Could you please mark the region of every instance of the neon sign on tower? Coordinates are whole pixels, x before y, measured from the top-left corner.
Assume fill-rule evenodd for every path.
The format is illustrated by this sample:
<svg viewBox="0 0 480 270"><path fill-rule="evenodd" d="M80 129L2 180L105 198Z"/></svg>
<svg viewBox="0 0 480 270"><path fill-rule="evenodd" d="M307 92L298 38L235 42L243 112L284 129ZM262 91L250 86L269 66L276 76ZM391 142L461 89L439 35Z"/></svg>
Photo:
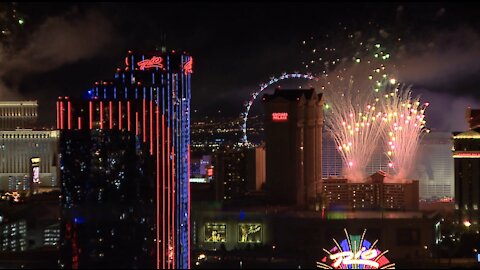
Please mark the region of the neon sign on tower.
<svg viewBox="0 0 480 270"><path fill-rule="evenodd" d="M349 235L346 229L344 230L346 238L339 243L334 239L335 246L329 250L323 249L328 254L322 258L320 262L317 262L317 267L325 269L395 269L395 264L390 262L385 256L388 250L381 252L376 246L378 239L372 244L364 238L366 231L365 229L362 235Z"/></svg>
<svg viewBox="0 0 480 270"><path fill-rule="evenodd" d="M277 122L284 122L288 120L288 113L286 112L274 112L276 113L272 113L272 121Z"/></svg>

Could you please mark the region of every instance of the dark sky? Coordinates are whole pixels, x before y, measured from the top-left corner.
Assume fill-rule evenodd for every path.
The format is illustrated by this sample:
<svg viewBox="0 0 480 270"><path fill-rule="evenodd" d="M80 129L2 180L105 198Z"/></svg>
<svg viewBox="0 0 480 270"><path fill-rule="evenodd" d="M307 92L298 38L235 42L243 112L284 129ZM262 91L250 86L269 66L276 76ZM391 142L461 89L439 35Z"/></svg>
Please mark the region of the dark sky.
<svg viewBox="0 0 480 270"><path fill-rule="evenodd" d="M162 43L162 36L166 34L166 44L169 49L187 50L195 59L192 96L192 106L202 114L214 112L220 109L229 115L239 115L251 92L257 90L260 83L268 81L271 76L279 76L282 72L305 71L302 41L314 36L318 44L322 43L322 33L335 34L340 22L353 30L372 32L383 29L402 37L409 51L398 63L405 66L400 73L403 80L414 85L418 92L431 102L431 113L426 116L434 129L447 130L463 128L463 115L465 106L477 106L480 95L480 43L478 7L473 4L459 3L407 3L365 3L359 4L339 3L187 3L127 3L35 4L19 3L17 9L26 17L22 32L10 46L0 48L0 98L39 99L41 108L40 113L44 124L53 123L55 98L59 95L77 96L97 80L112 78L115 68L121 64L127 50L151 50ZM445 121L444 113L447 109L458 112Z"/></svg>

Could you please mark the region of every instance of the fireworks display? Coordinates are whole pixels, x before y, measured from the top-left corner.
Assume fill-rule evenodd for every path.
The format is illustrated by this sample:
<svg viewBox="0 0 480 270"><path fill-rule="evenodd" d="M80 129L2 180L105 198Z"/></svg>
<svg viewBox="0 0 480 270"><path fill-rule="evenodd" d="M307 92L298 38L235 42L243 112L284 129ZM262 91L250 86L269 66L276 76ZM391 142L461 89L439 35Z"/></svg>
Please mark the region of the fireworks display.
<svg viewBox="0 0 480 270"><path fill-rule="evenodd" d="M390 159L389 167L393 169L394 173L391 180L395 182L404 181L412 171L417 151L422 134L429 131L425 127L425 118L424 113L428 103L421 104L418 97L412 98L412 94L410 88L402 87L397 87L391 93L386 93L382 103L385 114L382 119L385 124L385 130L388 143L386 153Z"/></svg>
<svg viewBox="0 0 480 270"><path fill-rule="evenodd" d="M396 181L402 181L411 174L414 158L422 133L426 130L424 117L425 105L421 105L418 98L412 98L410 88L398 90L397 84L398 69L393 61L396 55L401 55L405 49L400 42L402 38L391 34L377 25L371 24L371 32L349 31L347 27L340 24L341 30L335 32L344 34L335 35L335 39L329 39L329 34L324 35L324 40L320 48L308 48L303 51L312 50L308 57L317 58L302 62L306 68L319 77L319 84L317 88L325 95L325 127L332 135L344 163L343 175L351 182L363 182L366 178L366 168L375 152L378 145L384 149L390 160L389 167L393 174L389 180ZM314 43L315 39L311 37L310 41L303 41L302 45L306 48L309 43ZM388 44L393 52L389 52L384 44ZM387 141L387 145L382 145L383 141Z"/></svg>
<svg viewBox="0 0 480 270"><path fill-rule="evenodd" d="M321 65L317 65L319 80L317 88L325 95L325 128L332 134L344 163L344 176L351 182L362 182L366 177L365 170L371 159L382 136L385 124L382 120L382 107L380 103L386 89L391 83L396 81L392 75L395 71L395 66L390 64L391 55L380 42L388 36L384 30L378 30L378 37L371 37L365 38L363 33L359 31L348 32L346 27L342 27L345 33L344 40L335 40L334 44L342 44L342 48L336 48L331 45L324 47L324 51L319 52L318 60L325 60ZM310 64L305 64L306 69L316 62L310 59ZM318 49L312 49L312 53L316 54Z"/></svg>
<svg viewBox="0 0 480 270"><path fill-rule="evenodd" d="M324 106L329 112L325 118L326 129L330 131L338 147L339 151L346 166L344 166L344 174L346 178L353 182L362 182L365 178L365 169L368 164L375 149L372 145L376 145L381 137L383 128L382 113L378 111L375 103L367 104L368 98L374 95L360 95L358 91L354 91L352 83L342 92L333 92L330 96L331 102Z"/></svg>
<svg viewBox="0 0 480 270"><path fill-rule="evenodd" d="M379 148L388 156L389 162L387 172L392 172L390 180L403 181L411 173L415 155L422 133L426 130L424 117L425 105L420 105L419 98L412 98L410 88L398 90L399 67L395 66L406 51L402 37L395 35L393 30L387 30L370 21L363 31L355 30L341 23L329 33L322 34L317 37L312 36L301 42L303 74L283 74L279 77L272 77L269 83L262 84L259 91L253 93L246 105L246 112L242 114L243 144L248 142L246 125L250 107L261 92L274 83L295 77L311 80L316 90L324 95L325 129L331 133L344 164L342 173L350 182L362 182L366 180L366 168Z"/></svg>
<svg viewBox="0 0 480 270"><path fill-rule="evenodd" d="M0 3L0 43L4 46L9 47L14 40L17 34L18 34L25 22L24 16L20 14L17 10L17 3L12 3L7 2L5 3Z"/></svg>

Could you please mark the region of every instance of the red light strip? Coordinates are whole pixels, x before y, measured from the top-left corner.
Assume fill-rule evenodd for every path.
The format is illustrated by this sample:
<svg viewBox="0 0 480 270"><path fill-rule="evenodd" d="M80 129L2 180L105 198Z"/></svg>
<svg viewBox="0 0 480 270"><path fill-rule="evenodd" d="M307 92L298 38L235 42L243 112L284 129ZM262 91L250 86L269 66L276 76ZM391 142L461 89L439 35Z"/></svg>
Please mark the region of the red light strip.
<svg viewBox="0 0 480 270"><path fill-rule="evenodd" d="M100 101L100 129L103 129L103 101Z"/></svg>
<svg viewBox="0 0 480 270"><path fill-rule="evenodd" d="M146 121L146 101L147 100L143 99L143 142L146 143L147 139L147 135L146 128L147 130Z"/></svg>
<svg viewBox="0 0 480 270"><path fill-rule="evenodd" d="M109 101L109 128L112 129L113 129L113 105L112 101Z"/></svg>
<svg viewBox="0 0 480 270"><path fill-rule="evenodd" d="M56 104L57 116L56 114L57 118L57 129L60 129L60 116L59 101L57 101Z"/></svg>
<svg viewBox="0 0 480 270"><path fill-rule="evenodd" d="M78 117L78 128L80 131L82 127L81 122L81 117Z"/></svg>
<svg viewBox="0 0 480 270"><path fill-rule="evenodd" d="M150 154L153 155L153 146L154 148L153 141L153 102L154 101L150 100Z"/></svg>
<svg viewBox="0 0 480 270"><path fill-rule="evenodd" d="M159 131L159 117L158 106L156 109L156 145L156 206L157 204L156 211L156 237L157 241L156 246L156 261L157 269L160 269L160 242L161 240L163 244L163 239L160 240L160 187L160 156ZM163 228L163 223L162 226Z"/></svg>
<svg viewBox="0 0 480 270"><path fill-rule="evenodd" d="M166 215L166 208L165 210L166 202L165 204L166 197L165 193L166 187L166 179L167 177L165 173L167 171L165 168L166 164L165 159L166 158L165 153L165 117L162 112L162 142L161 140L162 147L161 145L162 151L162 220L162 241L163 239L162 246L162 269L166 269L166 262L165 258L166 252L166 246L167 242L165 233L166 229L166 223L165 219Z"/></svg>
<svg viewBox="0 0 480 270"><path fill-rule="evenodd" d="M191 224L190 217L191 219L190 208L191 197L190 188L190 181L188 181L188 218L187 216L188 224L188 244L189 250L191 247L190 238L190 222ZM190 179L190 144L187 145L188 152L187 156L188 162L187 173L188 171L187 178L188 179ZM191 269L190 264L191 266L191 259L190 252L188 252L188 264L187 268L190 269Z"/></svg>
<svg viewBox="0 0 480 270"><path fill-rule="evenodd" d="M64 105L63 101L61 101L60 106L60 128L63 129L64 129Z"/></svg>
<svg viewBox="0 0 480 270"><path fill-rule="evenodd" d="M118 123L119 123L118 127L119 125L119 130L123 129L122 128L122 106L121 106L122 104L120 100L118 103L118 108L119 118Z"/></svg>
<svg viewBox="0 0 480 270"><path fill-rule="evenodd" d="M169 253L171 244L171 234L170 236L171 230L170 226L171 222L171 199L170 195L172 191L171 190L171 168L170 157L168 151L168 150L170 143L170 127L167 127L167 144L163 147L168 147L166 153L167 151L167 205L167 248L166 246L168 254ZM170 265L169 254L166 255L168 255L167 259L167 268L170 269Z"/></svg>
<svg viewBox="0 0 480 270"><path fill-rule="evenodd" d="M172 269L175 269L175 207L175 196L176 198L175 189L175 151L172 145L172 150L171 154L172 158L172 223L170 228L172 231L172 248L173 252Z"/></svg>
<svg viewBox="0 0 480 270"><path fill-rule="evenodd" d="M135 112L136 123L135 128L136 126L136 135L139 135L139 117L138 112Z"/></svg>
<svg viewBox="0 0 480 270"><path fill-rule="evenodd" d="M93 129L93 105L92 101L89 101L89 128L92 129Z"/></svg>
<svg viewBox="0 0 480 270"><path fill-rule="evenodd" d="M68 108L67 107L68 111L68 128L69 130L72 129L72 122L71 107L71 103L69 100L67 104Z"/></svg>
<svg viewBox="0 0 480 270"><path fill-rule="evenodd" d="M131 131L131 118L130 114L131 116L130 112L131 108L130 101L127 101L127 121L128 131Z"/></svg>

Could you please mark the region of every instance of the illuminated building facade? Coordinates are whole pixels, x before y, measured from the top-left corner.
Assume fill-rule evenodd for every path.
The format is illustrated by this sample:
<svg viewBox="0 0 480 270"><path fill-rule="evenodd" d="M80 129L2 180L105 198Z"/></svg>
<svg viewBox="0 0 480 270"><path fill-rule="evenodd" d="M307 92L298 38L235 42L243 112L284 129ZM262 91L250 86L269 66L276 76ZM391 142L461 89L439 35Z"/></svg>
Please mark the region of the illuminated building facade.
<svg viewBox="0 0 480 270"><path fill-rule="evenodd" d="M60 142L62 186L62 263L65 268L114 266L131 268L184 269L189 268L189 223L190 207L189 172L191 75L193 59L182 52L137 54L129 52L125 59L125 68L117 68L114 80L98 82L85 95L83 99L72 99L68 97L59 97L57 104L57 127L60 131Z"/></svg>
<svg viewBox="0 0 480 270"><path fill-rule="evenodd" d="M394 210L411 210L416 211L419 207L419 185L418 180L405 183L384 183L384 176L379 172L369 177L365 183L352 183L342 178L333 178L323 179L319 184L318 190L324 207L328 210L379 210L383 209Z"/></svg>
<svg viewBox="0 0 480 270"><path fill-rule="evenodd" d="M22 219L15 222L11 222L0 226L0 231L1 251L25 251L27 248L27 221Z"/></svg>
<svg viewBox="0 0 480 270"><path fill-rule="evenodd" d="M457 211L459 220L466 224L471 224L478 228L478 224L480 216L479 206L480 202L480 133L478 129L474 129L462 133L458 132L453 133L454 148L453 149L453 156L455 165L455 208Z"/></svg>
<svg viewBox="0 0 480 270"><path fill-rule="evenodd" d="M38 164L38 170L35 171L39 178L36 182L37 187L50 189L58 187L58 148L59 132L55 130L16 129L18 130L0 130L0 190L28 192L32 186L30 181L33 181L33 173L31 159L36 157L40 159Z"/></svg>
<svg viewBox="0 0 480 270"><path fill-rule="evenodd" d="M37 101L0 101L0 130L11 130L27 128L33 128L35 124L37 119L37 115L38 105Z"/></svg>
<svg viewBox="0 0 480 270"><path fill-rule="evenodd" d="M266 188L273 203L304 206L316 198L316 185L322 178L322 139L323 117L323 105L322 94L317 94L314 89L302 90L298 89L290 90L276 89L272 95L266 94L262 98L265 110L266 166Z"/></svg>

